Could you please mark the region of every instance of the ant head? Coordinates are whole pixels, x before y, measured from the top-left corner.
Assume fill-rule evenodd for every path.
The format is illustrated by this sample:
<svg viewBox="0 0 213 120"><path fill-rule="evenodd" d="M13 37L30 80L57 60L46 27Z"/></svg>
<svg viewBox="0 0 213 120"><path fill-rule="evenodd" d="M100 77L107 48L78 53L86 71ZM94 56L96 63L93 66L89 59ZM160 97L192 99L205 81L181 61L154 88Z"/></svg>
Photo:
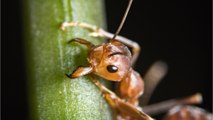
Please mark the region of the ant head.
<svg viewBox="0 0 213 120"><path fill-rule="evenodd" d="M133 0L129 0L129 2L123 17L121 22L116 32L109 42L100 46L94 47L91 51L88 59L91 64L91 65L93 68L93 73L98 75L108 80L116 81L120 81L128 72L131 66L131 54L128 48L123 44L115 39L116 37L119 33L124 23L130 8Z"/></svg>
<svg viewBox="0 0 213 120"><path fill-rule="evenodd" d="M110 42L94 48L90 51L89 60L90 63L93 69L93 73L104 78L108 80L116 81L120 81L128 72L131 66L131 54L129 50L125 45L120 42L116 40L110 40Z"/></svg>

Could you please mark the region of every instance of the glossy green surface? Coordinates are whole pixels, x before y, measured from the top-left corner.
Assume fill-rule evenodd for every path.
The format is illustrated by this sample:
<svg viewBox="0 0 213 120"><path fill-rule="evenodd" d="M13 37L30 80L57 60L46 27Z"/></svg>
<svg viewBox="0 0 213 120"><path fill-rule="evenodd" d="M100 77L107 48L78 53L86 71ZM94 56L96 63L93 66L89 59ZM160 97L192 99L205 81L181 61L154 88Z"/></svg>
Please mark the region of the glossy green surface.
<svg viewBox="0 0 213 120"><path fill-rule="evenodd" d="M24 19L25 29L24 33L25 39L25 44L26 58L29 93L30 119L41 120L110 120L112 115L108 104L101 94L98 88L90 81L88 76L78 78L72 80L66 77L64 73L70 73L80 65L86 66L88 63L86 59L88 50L85 46L74 43L69 44L66 42L75 37L83 38L95 44L99 44L103 40L88 37L89 31L78 27L70 28L65 31L59 29L60 24L64 21L74 21L85 22L99 26L104 28L105 24L103 1L101 0L24 0L23 4Z"/></svg>

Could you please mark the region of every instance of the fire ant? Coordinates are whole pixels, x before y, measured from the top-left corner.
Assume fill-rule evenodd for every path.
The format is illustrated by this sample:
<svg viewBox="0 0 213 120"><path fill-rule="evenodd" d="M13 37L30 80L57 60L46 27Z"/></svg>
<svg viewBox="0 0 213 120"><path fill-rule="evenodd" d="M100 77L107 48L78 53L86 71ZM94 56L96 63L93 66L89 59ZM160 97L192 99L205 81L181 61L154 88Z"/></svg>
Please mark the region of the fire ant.
<svg viewBox="0 0 213 120"><path fill-rule="evenodd" d="M91 77L91 81L99 88L106 99L114 111L114 119L123 120L152 120L153 118L146 114L142 108L138 106L139 101L139 97L143 94L144 90L144 82L140 74L134 71L132 67L136 61L140 52L140 47L137 43L130 40L124 37L118 35L123 25L131 5L133 0L129 0L129 3L126 10L122 20L115 34L110 33L100 28L90 24L81 22L65 22L61 25L61 29L64 30L68 27L72 27L76 26L88 29L93 31L89 36L96 37L100 37L109 38L108 42L96 46L86 40L79 38L74 38L68 42L76 42L87 46L89 50L87 59L90 65L86 67L79 66L72 74L65 74L72 79L89 74L94 74L103 78L110 81L116 81L116 94L108 89L93 77ZM200 95L194 95L184 101L179 102L175 101L173 106L177 104L198 102L201 101L196 98ZM160 73L156 79L161 79L165 73ZM167 106L166 110L167 109L172 106ZM128 50L132 47L132 51ZM151 94L149 92L148 96Z"/></svg>

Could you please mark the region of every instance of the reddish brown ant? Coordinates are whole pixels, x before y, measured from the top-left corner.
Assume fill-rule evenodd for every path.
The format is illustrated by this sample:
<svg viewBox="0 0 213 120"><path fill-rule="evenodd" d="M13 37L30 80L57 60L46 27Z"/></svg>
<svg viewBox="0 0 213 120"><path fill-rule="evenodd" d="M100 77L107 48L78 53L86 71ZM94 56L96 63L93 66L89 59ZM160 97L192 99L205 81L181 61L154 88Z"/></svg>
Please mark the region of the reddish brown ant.
<svg viewBox="0 0 213 120"><path fill-rule="evenodd" d="M62 30L64 30L68 27L78 26L93 31L89 36L98 37L102 37L109 38L108 42L96 46L86 40L79 38L72 39L72 40L68 42L75 42L86 45L89 49L88 56L88 61L91 66L83 67L79 67L71 74L66 76L72 79L89 74L94 74L106 79L110 81L116 81L116 94L112 92L104 86L98 81L92 77L91 79L100 89L108 102L115 112L114 119L123 120L153 120L150 116L143 112L142 108L138 107L138 98L143 94L144 90L144 83L142 77L135 71L131 67L136 61L140 51L140 47L137 43L118 35L123 25L131 5L133 0L129 0L129 3L121 23L118 29L115 34L110 33L102 29L92 25L86 23L80 22L64 22L61 27ZM187 103L200 102L200 99L196 99L200 96L199 95L192 96L186 100L178 103L177 101L173 102L172 106L167 106L166 109L170 108L177 104ZM160 79L164 76L165 72L159 74L156 79ZM149 89L148 93L147 98L148 99L153 89ZM128 48L128 47L132 48L132 54ZM161 71L166 71L165 69Z"/></svg>
<svg viewBox="0 0 213 120"><path fill-rule="evenodd" d="M213 115L212 114L207 112L203 109L193 106L183 105L178 105L174 107L170 110L169 111L165 117L164 116L163 120L212 120Z"/></svg>
<svg viewBox="0 0 213 120"><path fill-rule="evenodd" d="M140 110L136 108L138 105L138 99L142 94L144 90L144 84L142 79L138 73L131 68L131 67L135 62L139 54L140 48L138 44L121 36L117 36L124 22L129 10L133 0L130 0L124 16L120 25L115 35L107 32L102 29L92 25L86 23L72 22L64 22L62 25L62 29L72 26L78 26L92 30L94 32L91 36L98 36L110 38L109 42L96 46L89 42L80 38L75 38L69 42L77 42L83 44L87 46L89 50L88 61L91 65L87 67L79 67L71 74L66 76L71 78L75 78L92 73L111 81L119 81L116 94L120 96L118 97L107 89L101 84L93 78L93 82L101 89L104 95L110 104L112 106L119 111L119 117L126 120L131 119L153 119L147 115ZM132 48L133 53L131 56L131 53L127 46Z"/></svg>

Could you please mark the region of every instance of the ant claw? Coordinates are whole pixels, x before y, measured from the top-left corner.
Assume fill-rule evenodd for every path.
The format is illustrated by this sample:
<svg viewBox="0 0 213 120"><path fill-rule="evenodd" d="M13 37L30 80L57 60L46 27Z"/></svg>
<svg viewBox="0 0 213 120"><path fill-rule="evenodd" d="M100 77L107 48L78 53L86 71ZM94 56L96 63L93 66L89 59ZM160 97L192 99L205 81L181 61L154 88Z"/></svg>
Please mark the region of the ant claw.
<svg viewBox="0 0 213 120"><path fill-rule="evenodd" d="M72 78L70 75L66 74L65 74L68 78Z"/></svg>
<svg viewBox="0 0 213 120"><path fill-rule="evenodd" d="M60 27L61 29L61 30L65 31L67 26L68 26L68 22L63 22Z"/></svg>

